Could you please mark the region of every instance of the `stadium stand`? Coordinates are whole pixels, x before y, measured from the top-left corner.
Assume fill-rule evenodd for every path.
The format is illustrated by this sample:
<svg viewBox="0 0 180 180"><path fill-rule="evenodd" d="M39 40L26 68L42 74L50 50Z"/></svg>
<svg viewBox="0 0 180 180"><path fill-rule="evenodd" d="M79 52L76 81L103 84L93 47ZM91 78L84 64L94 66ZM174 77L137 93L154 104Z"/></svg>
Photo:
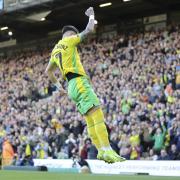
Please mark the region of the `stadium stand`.
<svg viewBox="0 0 180 180"><path fill-rule="evenodd" d="M142 159L155 160L180 160L180 90L179 73L177 68L180 64L180 26L173 26L157 31L153 30L141 33L126 35L122 35L106 38L92 39L90 44L86 43L79 47L81 57L84 65L90 77L95 90L100 98L106 117L106 121L110 134L110 138L112 146L120 155L132 160ZM71 101L66 97L59 97L58 93L53 93L55 89L48 80L44 72L48 62L50 53L50 49L39 52L35 51L31 51L3 59L0 62L0 142L3 146L8 146L12 151L11 155L7 155L7 157L13 158L13 165L33 165L32 158L46 158L51 157L55 159L63 159L77 157L84 159L95 159L97 152L95 148L87 136L87 132L83 117L82 118ZM6 154L3 161L6 163Z"/></svg>

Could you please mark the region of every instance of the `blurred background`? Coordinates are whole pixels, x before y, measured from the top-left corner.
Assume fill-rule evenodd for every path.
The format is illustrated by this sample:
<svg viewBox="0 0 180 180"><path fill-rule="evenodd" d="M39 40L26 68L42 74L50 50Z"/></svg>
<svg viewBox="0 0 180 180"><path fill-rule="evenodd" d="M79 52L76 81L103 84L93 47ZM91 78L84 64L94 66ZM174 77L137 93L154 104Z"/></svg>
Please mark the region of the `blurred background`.
<svg viewBox="0 0 180 180"><path fill-rule="evenodd" d="M61 97L57 94L52 94L56 89L49 81L44 72L49 60L51 50L61 37L61 28L65 25L72 24L82 31L86 26L88 19L83 12L89 7L93 5L97 22L95 32L78 47L82 61L86 71L91 79L94 89L100 99L104 111L111 144L116 152L129 160L180 160L180 23L180 0L74 0L0 0L0 157L2 166L10 165L19 166L34 166L34 159L73 159L73 166L88 167L87 159L96 159L97 151L88 136L86 126L82 116L78 113L74 104L66 97ZM67 87L66 82L62 82L63 86Z"/></svg>

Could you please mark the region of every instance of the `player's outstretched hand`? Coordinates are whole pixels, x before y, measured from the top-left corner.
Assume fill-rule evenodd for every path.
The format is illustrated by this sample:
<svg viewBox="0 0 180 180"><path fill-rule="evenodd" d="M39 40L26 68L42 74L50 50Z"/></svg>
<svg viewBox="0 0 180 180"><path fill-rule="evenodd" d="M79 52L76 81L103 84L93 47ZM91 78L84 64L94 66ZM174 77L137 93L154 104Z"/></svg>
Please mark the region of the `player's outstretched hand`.
<svg viewBox="0 0 180 180"><path fill-rule="evenodd" d="M89 7L86 11L85 14L89 17L92 15L94 15L94 11L93 7Z"/></svg>
<svg viewBox="0 0 180 180"><path fill-rule="evenodd" d="M53 95L58 96L62 96L67 95L67 92L63 89L59 89L61 90L57 90L53 92Z"/></svg>
<svg viewBox="0 0 180 180"><path fill-rule="evenodd" d="M62 88L59 92L61 97L62 96L67 95L67 92L63 89Z"/></svg>

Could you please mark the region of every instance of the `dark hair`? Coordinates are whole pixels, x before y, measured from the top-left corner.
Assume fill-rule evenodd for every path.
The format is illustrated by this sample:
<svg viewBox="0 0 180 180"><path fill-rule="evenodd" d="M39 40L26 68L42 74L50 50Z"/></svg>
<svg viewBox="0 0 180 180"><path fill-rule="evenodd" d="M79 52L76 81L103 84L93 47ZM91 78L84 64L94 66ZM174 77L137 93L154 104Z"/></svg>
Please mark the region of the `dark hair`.
<svg viewBox="0 0 180 180"><path fill-rule="evenodd" d="M62 30L62 34L63 34L68 31L72 31L76 33L77 35L79 33L78 29L76 27L69 25L67 25L63 27Z"/></svg>

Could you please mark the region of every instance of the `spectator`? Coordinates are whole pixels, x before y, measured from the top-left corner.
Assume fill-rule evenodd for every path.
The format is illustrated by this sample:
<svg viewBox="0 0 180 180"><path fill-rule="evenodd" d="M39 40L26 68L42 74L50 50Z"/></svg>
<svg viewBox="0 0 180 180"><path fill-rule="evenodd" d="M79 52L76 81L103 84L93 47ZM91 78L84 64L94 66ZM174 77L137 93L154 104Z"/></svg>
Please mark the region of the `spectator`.
<svg viewBox="0 0 180 180"><path fill-rule="evenodd" d="M152 140L154 141L154 147L153 145L154 150L158 153L160 152L163 147L164 149L164 144L166 129L164 125L162 128L163 129L162 131L160 127L159 126L156 130L155 135L152 136Z"/></svg>
<svg viewBox="0 0 180 180"><path fill-rule="evenodd" d="M165 149L162 149L160 153L160 157L159 155L158 160L170 160L170 158Z"/></svg>
<svg viewBox="0 0 180 180"><path fill-rule="evenodd" d="M172 144L171 147L169 154L171 160L180 160L180 154L178 150L177 149L176 145L174 144Z"/></svg>

